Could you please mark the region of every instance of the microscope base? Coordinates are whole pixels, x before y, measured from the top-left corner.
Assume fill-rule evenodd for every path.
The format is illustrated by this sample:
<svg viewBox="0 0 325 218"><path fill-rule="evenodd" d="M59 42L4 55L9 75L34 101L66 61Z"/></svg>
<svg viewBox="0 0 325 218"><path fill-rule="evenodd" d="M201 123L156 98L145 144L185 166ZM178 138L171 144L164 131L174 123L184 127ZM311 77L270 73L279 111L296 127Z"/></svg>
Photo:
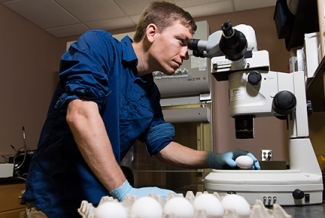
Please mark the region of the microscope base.
<svg viewBox="0 0 325 218"><path fill-rule="evenodd" d="M205 189L209 192L216 192L221 196L227 194L227 192L232 191L244 197L250 204L254 204L257 199L262 201L267 206L271 206L275 203L282 205L298 205L321 204L323 199L322 194L323 188L322 175L303 173L299 170L258 170L260 171L252 170L213 170L210 174L205 177ZM302 199L294 199L293 194L296 189L303 191L304 194Z"/></svg>

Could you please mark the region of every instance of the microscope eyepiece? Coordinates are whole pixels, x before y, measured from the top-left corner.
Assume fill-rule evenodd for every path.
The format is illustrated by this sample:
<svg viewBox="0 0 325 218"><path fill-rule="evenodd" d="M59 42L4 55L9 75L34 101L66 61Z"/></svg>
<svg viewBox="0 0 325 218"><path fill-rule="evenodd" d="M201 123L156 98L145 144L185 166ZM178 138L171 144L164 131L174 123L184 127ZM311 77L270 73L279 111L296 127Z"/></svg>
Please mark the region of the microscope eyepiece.
<svg viewBox="0 0 325 218"><path fill-rule="evenodd" d="M190 39L188 43L188 48L191 50L198 50L198 43L200 39Z"/></svg>
<svg viewBox="0 0 325 218"><path fill-rule="evenodd" d="M229 19L228 21L223 24L221 28L225 37L231 37L234 33L234 29L233 31L232 25Z"/></svg>
<svg viewBox="0 0 325 218"><path fill-rule="evenodd" d="M228 21L223 24L222 28L223 34L220 40L219 46L221 51L229 60L234 61L238 61L244 58L247 50L247 41L245 35L241 32L233 28L230 21Z"/></svg>
<svg viewBox="0 0 325 218"><path fill-rule="evenodd" d="M238 139L245 139L254 138L255 134L254 133L254 116L252 115L239 115L241 116L236 116L234 117L235 121L236 137Z"/></svg>
<svg viewBox="0 0 325 218"><path fill-rule="evenodd" d="M188 43L188 48L191 50L193 50L193 55L196 57L205 57L204 55L204 51L205 50L199 49L199 42L201 41L202 44L202 40L198 39L190 39Z"/></svg>
<svg viewBox="0 0 325 218"><path fill-rule="evenodd" d="M200 57L204 58L205 56L204 57L204 52L202 51L197 50L193 50L193 55L196 57Z"/></svg>

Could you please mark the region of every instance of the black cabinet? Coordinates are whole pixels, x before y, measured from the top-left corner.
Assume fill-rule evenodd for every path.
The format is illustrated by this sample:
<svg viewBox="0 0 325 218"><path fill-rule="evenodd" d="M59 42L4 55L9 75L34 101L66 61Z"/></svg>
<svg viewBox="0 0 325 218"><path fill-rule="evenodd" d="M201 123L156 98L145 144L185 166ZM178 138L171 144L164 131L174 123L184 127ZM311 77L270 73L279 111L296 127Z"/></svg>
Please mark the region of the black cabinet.
<svg viewBox="0 0 325 218"><path fill-rule="evenodd" d="M289 52L293 48L299 47L303 46L304 42L304 34L307 33L318 32L319 30L318 13L317 0L299 0L296 15L288 14L288 10L282 9L282 11L279 7L286 7L286 0L284 0L283 4L277 4L275 15L275 21L277 21L276 16L280 11L284 13L283 19L288 19L290 23L283 22L285 26L286 30L290 29L291 33L286 33L284 39L286 48ZM278 0L278 2L283 2L283 0ZM278 25L279 22L275 24Z"/></svg>

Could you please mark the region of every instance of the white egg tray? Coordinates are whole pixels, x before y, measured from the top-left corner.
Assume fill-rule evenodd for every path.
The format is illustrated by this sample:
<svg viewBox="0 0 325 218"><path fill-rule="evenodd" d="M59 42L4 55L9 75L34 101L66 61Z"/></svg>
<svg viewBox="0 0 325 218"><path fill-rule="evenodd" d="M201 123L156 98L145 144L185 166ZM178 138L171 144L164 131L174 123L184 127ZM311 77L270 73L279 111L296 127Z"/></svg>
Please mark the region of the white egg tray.
<svg viewBox="0 0 325 218"><path fill-rule="evenodd" d="M255 204L250 206L250 215L244 218L292 218L292 216L286 213L284 209L278 204L273 204L273 208L271 209L266 208L261 200L256 200ZM118 200L108 196L103 196L97 208L102 204L108 202L117 202L122 205L125 209L127 214L127 218L144 218L131 213L131 208L133 204L138 198L137 196L127 195L122 202L118 202ZM197 192L195 196L192 191L188 191L185 196L185 198L183 194L176 194L170 193L167 198L162 198L158 196L150 194L148 196L155 199L161 206L162 209L170 199L177 197L182 197L188 200L193 205L195 198L202 194L209 194L206 192ZM95 214L96 208L90 203L85 200L81 202L81 205L78 211L82 218L97 218ZM230 210L225 208L222 218L241 218L244 216L237 215L236 211L233 209ZM193 218L211 218L212 216L207 215L206 211L202 210L195 210ZM181 217L174 214L165 214L163 209L163 212L161 218L178 218ZM218 193L211 194L215 196L221 201L223 197L220 197Z"/></svg>

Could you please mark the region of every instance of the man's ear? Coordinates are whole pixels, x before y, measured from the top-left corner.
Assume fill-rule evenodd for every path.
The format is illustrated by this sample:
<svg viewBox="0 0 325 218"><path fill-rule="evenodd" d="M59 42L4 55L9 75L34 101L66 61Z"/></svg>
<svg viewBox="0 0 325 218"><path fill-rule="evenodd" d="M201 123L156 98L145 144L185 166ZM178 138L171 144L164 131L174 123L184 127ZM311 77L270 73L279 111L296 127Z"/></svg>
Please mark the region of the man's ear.
<svg viewBox="0 0 325 218"><path fill-rule="evenodd" d="M146 36L149 42L152 42L150 43L154 42L156 34L158 33L158 29L156 25L151 23L151 24L148 25L146 29Z"/></svg>

